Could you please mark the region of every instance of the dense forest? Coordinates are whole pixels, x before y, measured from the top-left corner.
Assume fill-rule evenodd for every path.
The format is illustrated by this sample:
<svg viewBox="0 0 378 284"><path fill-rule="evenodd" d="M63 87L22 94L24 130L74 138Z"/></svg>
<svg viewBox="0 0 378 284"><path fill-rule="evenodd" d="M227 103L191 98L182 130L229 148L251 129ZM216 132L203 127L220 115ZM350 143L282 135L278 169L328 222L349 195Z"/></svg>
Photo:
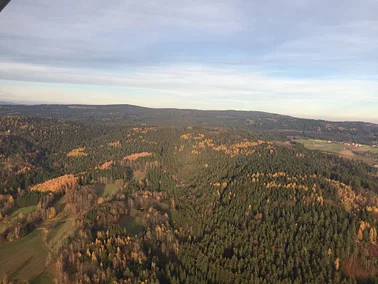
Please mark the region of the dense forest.
<svg viewBox="0 0 378 284"><path fill-rule="evenodd" d="M301 119L255 112L205 112L186 110L151 110L130 106L1 106L0 119L0 276L3 282L58 283L373 283L378 281L377 245L378 191L378 169L361 161L346 159L331 153L306 149L302 144L295 142L295 136L374 144L377 139L378 129L377 125L351 122L339 123Z"/></svg>
<svg viewBox="0 0 378 284"><path fill-rule="evenodd" d="M46 117L84 122L97 122L118 124L119 123L127 123L128 125L139 124L145 124L159 126L168 126L185 127L189 126L206 127L216 127L252 131L257 135L269 136L273 139L279 137L283 138L289 135L303 135L309 137L318 139L348 141L355 141L366 144L370 144L378 141L378 127L376 124L360 122L333 122L321 120L294 118L289 116L255 111L208 111L184 109L157 109L141 107L129 105L10 105L0 105L0 116L21 116Z"/></svg>

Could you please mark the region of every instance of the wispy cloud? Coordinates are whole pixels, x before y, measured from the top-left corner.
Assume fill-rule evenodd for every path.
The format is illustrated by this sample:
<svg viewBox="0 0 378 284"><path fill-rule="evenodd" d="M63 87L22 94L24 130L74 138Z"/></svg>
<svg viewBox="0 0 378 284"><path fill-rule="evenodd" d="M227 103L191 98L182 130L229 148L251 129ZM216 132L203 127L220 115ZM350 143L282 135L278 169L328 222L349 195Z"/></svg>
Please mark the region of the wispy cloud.
<svg viewBox="0 0 378 284"><path fill-rule="evenodd" d="M98 0L68 1L46 0L20 0L11 2L0 15L0 81L0 97L4 98L6 92L14 94L17 100L46 101L47 93L49 102L139 103L154 106L192 107L208 109L216 108L257 109L306 116L337 117L354 117L364 119L378 119L375 109L378 109L378 21L376 15L378 2L371 0L360 2L352 0L339 0L330 2L325 0L255 1L202 0L186 1L163 0L159 1L111 0L105 2Z"/></svg>
<svg viewBox="0 0 378 284"><path fill-rule="evenodd" d="M40 65L0 62L0 77L9 80L16 78L22 81L29 81L58 83L112 86L119 86L155 90L166 92L174 92L175 94L202 95L207 93L215 95L220 94L237 93L245 95L273 95L288 98L300 97L308 99L310 95L325 99L331 95L338 99L352 99L358 97L358 100L378 100L378 82L374 80L356 80L335 78L325 79L296 79L278 78L267 76L260 72L246 71L242 72L234 68L218 68L199 65L172 65L137 68L129 68L116 72L104 72L88 69L55 67Z"/></svg>
<svg viewBox="0 0 378 284"><path fill-rule="evenodd" d="M116 73L103 73L87 69L74 69L24 64L0 63L0 72L0 76L9 80L16 77L25 82L50 82L32 94L34 100L44 101L47 97L51 101L62 103L141 103L148 106L159 107L189 107L208 109L258 109L303 116L323 116L330 113L339 117L355 117L361 115L361 106L365 105L363 114L370 119L378 116L372 106L378 106L378 82L374 80L347 80L338 78L322 79L297 79L273 78L260 72L241 71L231 68L219 68L194 65L172 65L164 67L133 68ZM30 88L21 88L17 81L13 83L8 82L5 91L16 94L18 100L26 100L30 95ZM55 84L68 84L70 88ZM56 96L48 96L46 92L50 92ZM81 92L82 96L77 95Z"/></svg>

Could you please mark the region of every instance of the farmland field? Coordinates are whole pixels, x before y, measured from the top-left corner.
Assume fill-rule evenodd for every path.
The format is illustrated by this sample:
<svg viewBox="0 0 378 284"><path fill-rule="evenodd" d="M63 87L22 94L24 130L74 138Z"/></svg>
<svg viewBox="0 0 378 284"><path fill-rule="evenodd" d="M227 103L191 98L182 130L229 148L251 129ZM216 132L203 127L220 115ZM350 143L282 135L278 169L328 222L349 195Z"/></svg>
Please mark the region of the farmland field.
<svg viewBox="0 0 378 284"><path fill-rule="evenodd" d="M322 140L310 139L300 139L295 141L302 144L307 148L311 150L320 150L320 151L336 153L343 157L356 160L360 160L372 165L378 164L378 158L373 156L378 154L378 148L366 145L362 145L357 147L349 144L345 144L340 142L334 142Z"/></svg>
<svg viewBox="0 0 378 284"><path fill-rule="evenodd" d="M309 139L307 140L304 139L300 140L296 140L296 142L303 144L305 147L311 150L319 150L329 152L339 152L343 150L344 149L344 145L340 143L328 143L327 141L321 140Z"/></svg>
<svg viewBox="0 0 378 284"><path fill-rule="evenodd" d="M30 282L32 284L46 284L53 283L53 282L52 278L48 272L44 272L31 279Z"/></svg>
<svg viewBox="0 0 378 284"><path fill-rule="evenodd" d="M25 281L33 278L44 272L46 258L48 254L48 249L43 244L41 239L42 231L40 230L35 230L35 231L25 237L25 238L0 246L0 263L2 264L0 267L0 275L7 273L9 280L18 280Z"/></svg>

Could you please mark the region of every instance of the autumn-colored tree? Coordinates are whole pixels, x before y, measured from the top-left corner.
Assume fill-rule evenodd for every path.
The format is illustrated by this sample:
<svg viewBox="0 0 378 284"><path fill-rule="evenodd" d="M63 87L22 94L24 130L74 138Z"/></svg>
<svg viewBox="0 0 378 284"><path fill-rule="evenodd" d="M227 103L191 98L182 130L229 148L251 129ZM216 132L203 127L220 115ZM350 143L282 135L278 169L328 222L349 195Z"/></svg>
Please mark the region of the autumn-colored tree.
<svg viewBox="0 0 378 284"><path fill-rule="evenodd" d="M361 240L363 239L363 232L361 228L359 228L358 233L358 239Z"/></svg>
<svg viewBox="0 0 378 284"><path fill-rule="evenodd" d="M52 219L56 217L56 211L54 207L50 207L48 210L48 219Z"/></svg>
<svg viewBox="0 0 378 284"><path fill-rule="evenodd" d="M335 269L338 270L339 270L340 266L340 259L338 258L337 257L334 263L335 263Z"/></svg>
<svg viewBox="0 0 378 284"><path fill-rule="evenodd" d="M375 227L371 227L370 230L369 234L369 238L371 243L375 244L377 239L377 232Z"/></svg>

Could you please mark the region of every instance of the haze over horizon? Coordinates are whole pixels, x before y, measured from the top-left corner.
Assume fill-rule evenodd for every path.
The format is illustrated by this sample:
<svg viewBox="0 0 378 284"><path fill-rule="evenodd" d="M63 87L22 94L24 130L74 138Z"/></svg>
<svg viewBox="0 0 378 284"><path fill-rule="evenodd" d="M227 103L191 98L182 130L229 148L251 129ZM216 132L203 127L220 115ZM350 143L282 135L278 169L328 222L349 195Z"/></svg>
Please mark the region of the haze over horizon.
<svg viewBox="0 0 378 284"><path fill-rule="evenodd" d="M166 1L101 1L91 1L22 0L10 2L0 14L0 100L24 103L115 104L121 103L160 108L225 109L264 111L302 117L335 120L360 120L378 123L378 20L376 16L378 0L366 0L362 4L352 0L327 2L306 0L281 2L275 1L192 1L188 2Z"/></svg>

